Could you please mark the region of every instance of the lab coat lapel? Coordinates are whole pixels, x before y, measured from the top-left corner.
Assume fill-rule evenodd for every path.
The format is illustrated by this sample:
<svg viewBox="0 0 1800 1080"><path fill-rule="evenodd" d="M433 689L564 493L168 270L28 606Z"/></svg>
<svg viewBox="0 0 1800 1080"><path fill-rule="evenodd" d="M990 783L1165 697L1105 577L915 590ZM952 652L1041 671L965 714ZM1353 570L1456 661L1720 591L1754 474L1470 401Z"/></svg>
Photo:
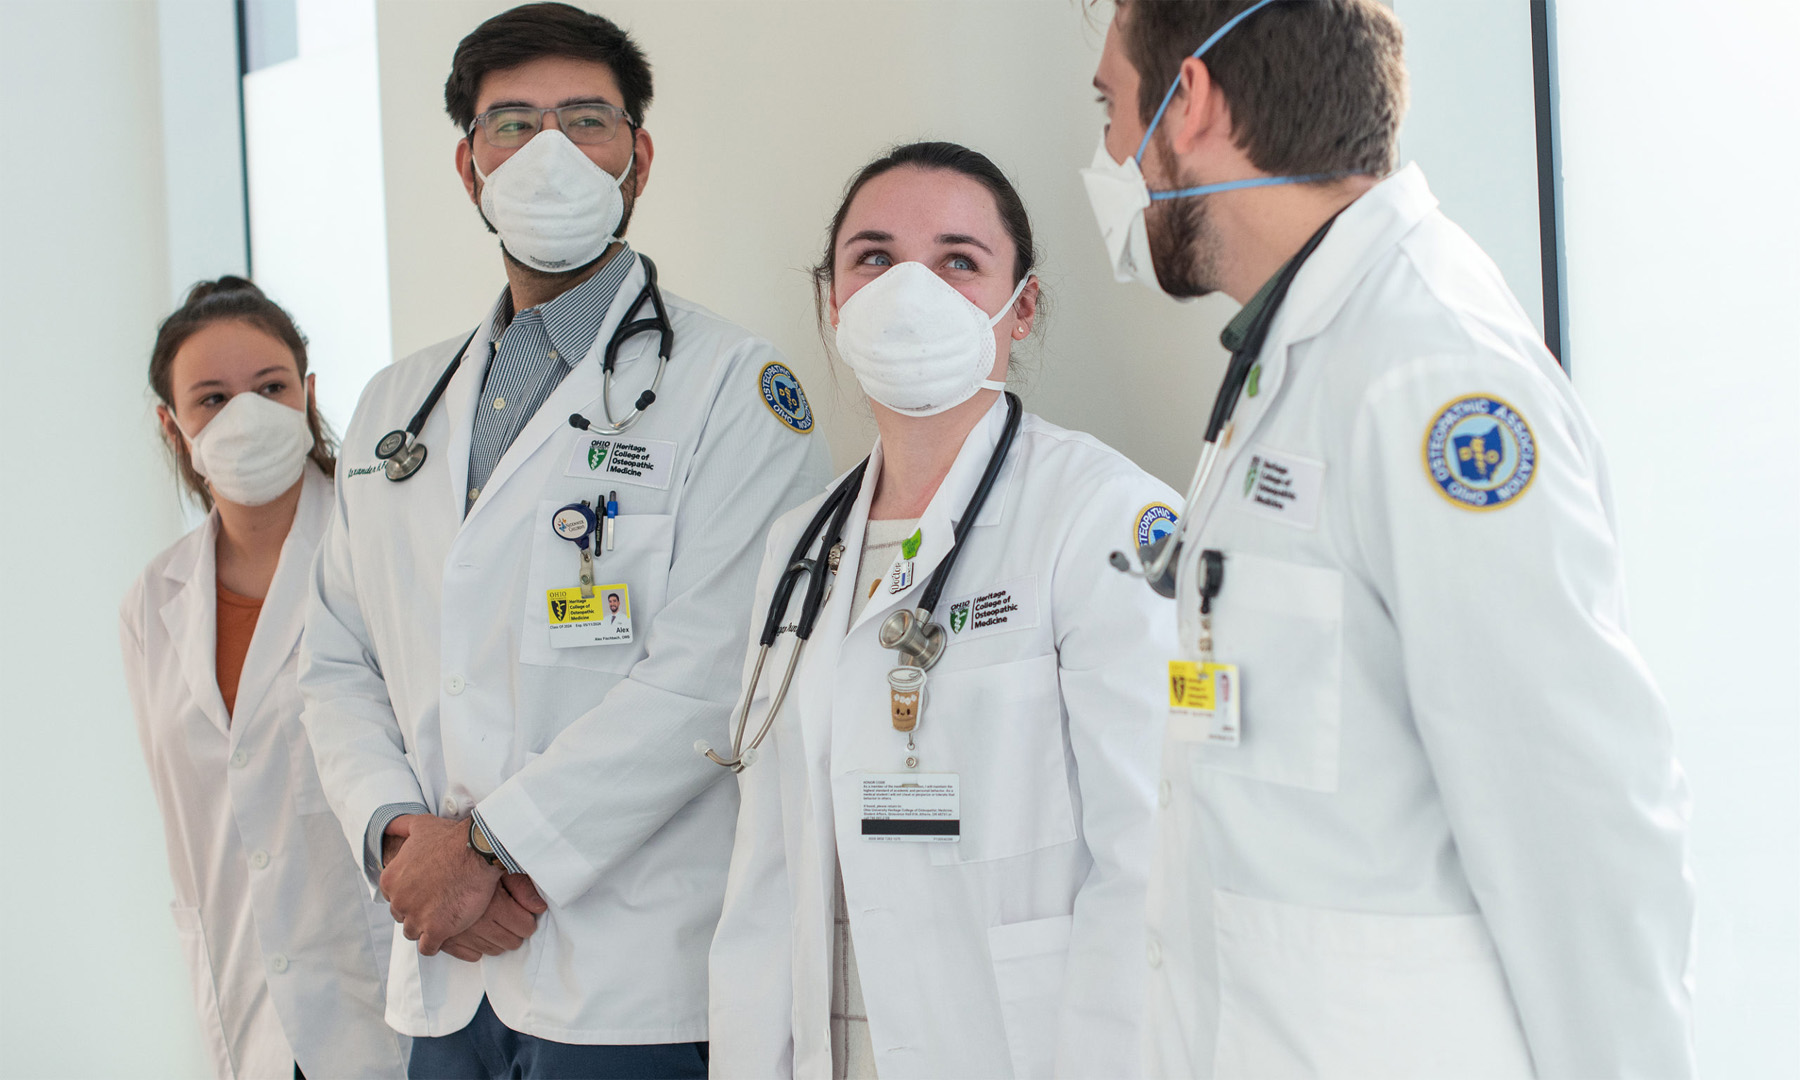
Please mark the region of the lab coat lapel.
<svg viewBox="0 0 1800 1080"><path fill-rule="evenodd" d="M217 684L216 661L216 573L215 550L219 517L214 511L201 529L190 535L191 550L184 559L171 562L164 575L174 583L174 594L159 611L178 656L178 661L193 701L222 734L230 735L230 720Z"/></svg>
<svg viewBox="0 0 1800 1080"><path fill-rule="evenodd" d="M922 596L926 582L948 554L954 542L954 529L976 489L1004 429L1007 413L1006 399L1002 394L966 437L956 459L920 519L921 546L913 559L910 584L895 594L884 584L850 630L900 604L914 604ZM977 520L975 528L1000 520L1015 462L1008 460ZM893 571L908 561L903 550L890 567L887 580L892 581ZM866 567L857 572L857 588L868 576ZM879 474L871 467L869 484Z"/></svg>
<svg viewBox="0 0 1800 1080"><path fill-rule="evenodd" d="M471 340L457 371L446 390L440 410L448 426L438 438L446 456L446 474L454 520L462 521L468 483L468 472L475 411L491 353L492 344L497 338L494 314L490 314L488 321ZM421 437L429 451L433 444L422 432ZM429 419L424 432L431 432L434 426Z"/></svg>
<svg viewBox="0 0 1800 1080"><path fill-rule="evenodd" d="M1437 205L1417 164L1409 164L1346 208L1297 275L1270 329L1261 357L1256 396L1241 397L1207 491L1200 495L1198 510L1210 516L1244 449L1252 444L1257 429L1281 395L1292 349L1326 330L1355 287L1380 258Z"/></svg>
<svg viewBox="0 0 1800 1080"><path fill-rule="evenodd" d="M569 415L577 411L601 413L588 419L604 424L603 411L598 405L604 382L601 363L609 340L642 289L646 276L634 253L634 265L621 284L586 356L568 373L503 454L467 518L472 519L491 501L488 494L502 487L540 447L556 433L568 430ZM616 368L618 372L630 371L646 352L655 353L657 336L646 334L635 337L621 349ZM463 450L461 465L466 482L467 450ZM472 430L473 414L463 428Z"/></svg>
<svg viewBox="0 0 1800 1080"><path fill-rule="evenodd" d="M299 641L303 625L311 567L332 503L332 481L309 462L305 472L301 499L260 612L240 676L232 735L234 743L254 717Z"/></svg>
<svg viewBox="0 0 1800 1080"><path fill-rule="evenodd" d="M797 677L795 686L800 692L800 726L805 760L814 768L828 768L832 704L836 670L845 640L854 594L862 572L854 564L860 555L881 462L881 450L878 443L872 453L843 532L844 558L801 661L805 677ZM790 610L797 618L803 581L791 603ZM833 481L830 490L843 480L842 475ZM789 550L798 540L797 536L788 541Z"/></svg>

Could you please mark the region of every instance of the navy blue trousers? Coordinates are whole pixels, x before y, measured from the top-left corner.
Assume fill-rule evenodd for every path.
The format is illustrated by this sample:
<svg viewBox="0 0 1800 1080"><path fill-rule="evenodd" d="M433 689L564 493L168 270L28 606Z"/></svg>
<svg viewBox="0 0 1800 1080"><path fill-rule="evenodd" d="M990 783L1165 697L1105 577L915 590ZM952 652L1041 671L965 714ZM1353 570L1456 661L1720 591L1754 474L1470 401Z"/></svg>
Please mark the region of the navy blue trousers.
<svg viewBox="0 0 1800 1080"><path fill-rule="evenodd" d="M408 1071L410 1080L642 1080L706 1080L708 1048L705 1042L639 1045L588 1045L559 1043L512 1031L500 1021L484 996L475 1016L463 1030L448 1036L413 1039Z"/></svg>

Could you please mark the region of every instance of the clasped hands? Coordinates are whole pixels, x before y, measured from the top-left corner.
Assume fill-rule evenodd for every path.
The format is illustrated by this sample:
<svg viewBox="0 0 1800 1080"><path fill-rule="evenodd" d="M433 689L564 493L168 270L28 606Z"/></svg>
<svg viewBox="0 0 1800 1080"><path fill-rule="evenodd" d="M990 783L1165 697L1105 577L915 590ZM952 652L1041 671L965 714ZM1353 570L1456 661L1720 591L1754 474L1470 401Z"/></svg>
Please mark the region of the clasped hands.
<svg viewBox="0 0 1800 1080"><path fill-rule="evenodd" d="M429 815L406 815L389 824L383 837L383 866L379 885L406 937L417 942L421 955L431 956L441 951L468 963L518 948L535 929L536 917L548 908L527 875L505 873L501 867L490 865L467 846L469 819L448 820Z"/></svg>

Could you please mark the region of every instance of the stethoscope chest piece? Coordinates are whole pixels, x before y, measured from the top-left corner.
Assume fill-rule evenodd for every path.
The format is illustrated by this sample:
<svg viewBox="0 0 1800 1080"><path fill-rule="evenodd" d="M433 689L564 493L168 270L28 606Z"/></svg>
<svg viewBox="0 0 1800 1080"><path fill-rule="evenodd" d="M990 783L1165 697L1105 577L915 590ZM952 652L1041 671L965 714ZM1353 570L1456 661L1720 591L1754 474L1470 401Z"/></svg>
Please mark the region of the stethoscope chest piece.
<svg viewBox="0 0 1800 1080"><path fill-rule="evenodd" d="M879 628L878 639L883 648L898 650L908 662L907 666L913 666L928 670L941 658L946 642L944 628L930 620L924 612L904 608L891 613Z"/></svg>
<svg viewBox="0 0 1800 1080"><path fill-rule="evenodd" d="M386 457L384 464L385 475L391 481L402 481L412 476L422 467L427 455L426 447L419 443L413 443L397 453ZM386 443L391 436L382 439Z"/></svg>
<svg viewBox="0 0 1800 1080"><path fill-rule="evenodd" d="M407 443L407 432L403 429L395 429L382 437L375 450L375 456L379 459L384 461L393 458Z"/></svg>

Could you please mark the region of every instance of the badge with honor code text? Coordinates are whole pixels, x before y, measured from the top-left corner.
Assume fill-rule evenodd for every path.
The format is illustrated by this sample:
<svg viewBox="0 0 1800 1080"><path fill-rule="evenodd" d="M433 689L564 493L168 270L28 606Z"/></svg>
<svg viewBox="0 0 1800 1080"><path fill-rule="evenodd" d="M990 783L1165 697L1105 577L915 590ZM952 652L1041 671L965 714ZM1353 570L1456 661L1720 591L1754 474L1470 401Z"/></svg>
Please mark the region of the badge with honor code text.
<svg viewBox="0 0 1800 1080"><path fill-rule="evenodd" d="M550 643L553 648L563 648L630 643L633 639L628 588L624 583L594 587L592 597L583 597L581 588L550 589L546 593Z"/></svg>
<svg viewBox="0 0 1800 1080"><path fill-rule="evenodd" d="M904 774L865 774L860 777L861 795L861 832L864 840L947 843L960 841L960 786L958 773L908 773Z"/></svg>
<svg viewBox="0 0 1800 1080"><path fill-rule="evenodd" d="M1170 711L1169 734L1179 742L1202 742L1234 747L1239 745L1241 736L1240 707L1242 692L1241 676L1236 665L1207 662L1199 663L1177 660L1168 663L1168 686Z"/></svg>

